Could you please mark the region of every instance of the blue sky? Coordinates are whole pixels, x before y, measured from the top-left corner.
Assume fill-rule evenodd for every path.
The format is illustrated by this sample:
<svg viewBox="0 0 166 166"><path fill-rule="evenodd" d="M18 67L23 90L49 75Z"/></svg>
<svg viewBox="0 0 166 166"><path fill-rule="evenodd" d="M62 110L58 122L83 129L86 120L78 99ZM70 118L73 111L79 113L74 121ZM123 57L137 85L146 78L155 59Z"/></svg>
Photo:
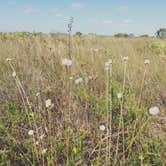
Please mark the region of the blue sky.
<svg viewBox="0 0 166 166"><path fill-rule="evenodd" d="M85 33L94 33L107 35L111 35L120 32L137 34L137 35L146 33L152 35L155 33L158 28L162 27L166 27L166 0L83 0L28 0L0 0L0 31L39 31L48 33L49 32L66 32L68 20L70 16L74 16L74 23L73 32L79 31Z"/></svg>

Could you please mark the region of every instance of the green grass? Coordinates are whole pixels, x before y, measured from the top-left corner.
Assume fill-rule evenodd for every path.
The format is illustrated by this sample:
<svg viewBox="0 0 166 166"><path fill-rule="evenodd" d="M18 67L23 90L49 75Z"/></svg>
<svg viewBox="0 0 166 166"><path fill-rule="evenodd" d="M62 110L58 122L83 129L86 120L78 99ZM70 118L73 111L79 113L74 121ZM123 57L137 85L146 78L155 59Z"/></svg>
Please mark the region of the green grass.
<svg viewBox="0 0 166 166"><path fill-rule="evenodd" d="M166 65L165 48L162 44L166 41L156 39L154 40L148 38L119 38L89 35L72 37L72 52L71 56L73 63L71 67L67 68L61 65L62 58L68 58L68 49L67 36L63 35L52 35L21 33L1 33L0 36L0 134L0 165L135 165L166 165L166 147L165 141L166 137L165 133L166 125L165 121L166 95ZM112 59L113 63L111 69L112 75L107 75L104 64L108 59ZM148 109L154 106L158 106L160 110L159 114L156 116L149 115ZM47 99L51 99L52 105L47 109L44 103ZM126 72L124 73L125 62L122 60L125 55L130 58L126 63ZM75 80L80 77L83 78L83 82L77 85L75 84ZM99 127L103 123L106 127L106 131L100 131ZM117 99L117 93L123 92L123 99ZM149 59L151 64L147 65L144 64L144 59ZM34 135L28 135L28 130L34 130ZM16 73L16 77L11 77L14 70ZM6 58L11 58L11 61L6 61ZM94 49L100 49L95 52Z"/></svg>

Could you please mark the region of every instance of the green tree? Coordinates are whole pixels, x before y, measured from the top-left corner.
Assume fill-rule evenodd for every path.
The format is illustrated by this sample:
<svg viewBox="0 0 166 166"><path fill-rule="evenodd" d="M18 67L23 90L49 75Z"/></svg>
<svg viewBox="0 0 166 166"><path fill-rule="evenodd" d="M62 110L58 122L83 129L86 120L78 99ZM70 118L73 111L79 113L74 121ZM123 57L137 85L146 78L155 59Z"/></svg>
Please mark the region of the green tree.
<svg viewBox="0 0 166 166"><path fill-rule="evenodd" d="M81 36L83 34L80 32L76 32L75 36L76 35L77 36Z"/></svg>
<svg viewBox="0 0 166 166"><path fill-rule="evenodd" d="M156 33L157 38L163 38L161 39L166 38L166 28L160 28Z"/></svg>

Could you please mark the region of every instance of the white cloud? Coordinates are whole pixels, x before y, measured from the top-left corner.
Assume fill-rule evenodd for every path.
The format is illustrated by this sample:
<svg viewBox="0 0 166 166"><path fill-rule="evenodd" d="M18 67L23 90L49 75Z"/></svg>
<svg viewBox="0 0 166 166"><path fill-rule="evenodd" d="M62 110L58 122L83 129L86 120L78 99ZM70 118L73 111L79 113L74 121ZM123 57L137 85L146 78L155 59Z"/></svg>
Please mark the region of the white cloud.
<svg viewBox="0 0 166 166"><path fill-rule="evenodd" d="M132 22L132 19L127 19L123 20L124 25L125 24L128 24Z"/></svg>
<svg viewBox="0 0 166 166"><path fill-rule="evenodd" d="M33 9L30 5L28 8L27 6L24 10L24 13L29 14L33 12Z"/></svg>
<svg viewBox="0 0 166 166"><path fill-rule="evenodd" d="M79 10L84 9L85 8L85 4L81 3L72 3L71 5L72 9Z"/></svg>
<svg viewBox="0 0 166 166"><path fill-rule="evenodd" d="M104 20L103 23L106 24L112 24L113 21L111 20Z"/></svg>
<svg viewBox="0 0 166 166"><path fill-rule="evenodd" d="M129 10L128 6L122 6L116 9L118 10L116 11L121 12L127 12Z"/></svg>

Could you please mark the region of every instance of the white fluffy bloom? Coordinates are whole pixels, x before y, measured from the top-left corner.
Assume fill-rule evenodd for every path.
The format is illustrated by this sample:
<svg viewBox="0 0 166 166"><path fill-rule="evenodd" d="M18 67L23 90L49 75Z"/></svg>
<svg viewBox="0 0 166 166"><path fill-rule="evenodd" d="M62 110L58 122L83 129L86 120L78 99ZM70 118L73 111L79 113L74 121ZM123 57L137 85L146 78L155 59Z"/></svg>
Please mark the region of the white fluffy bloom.
<svg viewBox="0 0 166 166"><path fill-rule="evenodd" d="M117 98L120 99L124 96L123 95L122 93L117 93Z"/></svg>
<svg viewBox="0 0 166 166"><path fill-rule="evenodd" d="M97 52L100 50L97 48L92 51Z"/></svg>
<svg viewBox="0 0 166 166"><path fill-rule="evenodd" d="M128 61L129 57L128 59L128 56L124 56L123 59L123 61Z"/></svg>
<svg viewBox="0 0 166 166"><path fill-rule="evenodd" d="M106 128L105 125L104 126L103 124L99 126L99 128L101 131L105 131Z"/></svg>
<svg viewBox="0 0 166 166"><path fill-rule="evenodd" d="M41 153L44 155L47 151L47 148L43 149Z"/></svg>
<svg viewBox="0 0 166 166"><path fill-rule="evenodd" d="M68 66L68 67L72 65L72 60L65 58L63 59L62 60L62 65Z"/></svg>
<svg viewBox="0 0 166 166"><path fill-rule="evenodd" d="M15 70L12 74L12 78L13 76L15 79L16 75L16 73Z"/></svg>
<svg viewBox="0 0 166 166"><path fill-rule="evenodd" d="M45 136L45 134L42 134L39 138L42 140Z"/></svg>
<svg viewBox="0 0 166 166"><path fill-rule="evenodd" d="M47 99L45 102L46 109L47 108L51 106L51 99Z"/></svg>
<svg viewBox="0 0 166 166"><path fill-rule="evenodd" d="M39 141L37 141L34 143L38 146L39 145Z"/></svg>
<svg viewBox="0 0 166 166"><path fill-rule="evenodd" d="M68 78L71 80L74 78L72 76Z"/></svg>
<svg viewBox="0 0 166 166"><path fill-rule="evenodd" d="M29 130L28 133L28 135L32 136L34 134L34 130Z"/></svg>
<svg viewBox="0 0 166 166"><path fill-rule="evenodd" d="M110 59L106 62L105 63L105 70L109 70L112 63L112 59Z"/></svg>
<svg viewBox="0 0 166 166"><path fill-rule="evenodd" d="M144 64L150 64L150 60L149 59L145 59L144 62Z"/></svg>
<svg viewBox="0 0 166 166"><path fill-rule="evenodd" d="M7 62L13 60L10 58L6 58L6 60Z"/></svg>
<svg viewBox="0 0 166 166"><path fill-rule="evenodd" d="M83 79L81 78L79 78L75 80L75 84L79 84L83 82Z"/></svg>
<svg viewBox="0 0 166 166"><path fill-rule="evenodd" d="M39 93L40 92L36 93L36 97L37 97L41 94Z"/></svg>
<svg viewBox="0 0 166 166"><path fill-rule="evenodd" d="M151 107L149 110L149 113L152 115L157 115L159 112L159 108L157 106L153 106L155 107Z"/></svg>

